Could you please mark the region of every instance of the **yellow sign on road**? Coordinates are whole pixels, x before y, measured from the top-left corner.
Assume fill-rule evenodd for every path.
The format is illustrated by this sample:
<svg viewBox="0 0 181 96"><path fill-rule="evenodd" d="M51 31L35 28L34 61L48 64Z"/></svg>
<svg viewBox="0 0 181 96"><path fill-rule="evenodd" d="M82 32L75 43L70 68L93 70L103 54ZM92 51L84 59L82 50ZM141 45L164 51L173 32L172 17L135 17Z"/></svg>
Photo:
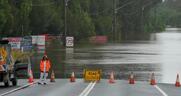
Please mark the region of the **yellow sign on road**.
<svg viewBox="0 0 181 96"><path fill-rule="evenodd" d="M101 77L101 70L89 70L85 69L84 72L84 80L87 81L100 81Z"/></svg>

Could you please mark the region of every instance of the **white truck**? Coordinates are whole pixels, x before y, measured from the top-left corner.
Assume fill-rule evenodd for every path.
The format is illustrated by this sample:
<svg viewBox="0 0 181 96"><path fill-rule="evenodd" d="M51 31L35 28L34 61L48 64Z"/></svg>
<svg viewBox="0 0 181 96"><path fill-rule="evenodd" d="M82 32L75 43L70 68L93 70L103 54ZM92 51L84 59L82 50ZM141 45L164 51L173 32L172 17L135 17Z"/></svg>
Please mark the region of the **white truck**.
<svg viewBox="0 0 181 96"><path fill-rule="evenodd" d="M15 61L14 60L11 53L11 45L7 43L9 43L9 41L5 40L1 41L3 40L0 40L0 82L4 82L4 85L7 87L9 87L12 82L13 87L14 86L18 85L17 84L17 70L19 70L17 66L19 64L17 63L19 62Z"/></svg>

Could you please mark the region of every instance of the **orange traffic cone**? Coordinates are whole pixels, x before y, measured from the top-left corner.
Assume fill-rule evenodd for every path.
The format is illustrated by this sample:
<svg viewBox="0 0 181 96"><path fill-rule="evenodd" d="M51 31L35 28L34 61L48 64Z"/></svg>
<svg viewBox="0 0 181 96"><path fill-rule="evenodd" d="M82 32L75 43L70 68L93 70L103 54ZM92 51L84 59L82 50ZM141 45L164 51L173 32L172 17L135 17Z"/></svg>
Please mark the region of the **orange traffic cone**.
<svg viewBox="0 0 181 96"><path fill-rule="evenodd" d="M109 80L109 83L115 83L114 77L114 73L112 72L111 72Z"/></svg>
<svg viewBox="0 0 181 96"><path fill-rule="evenodd" d="M75 82L75 75L73 71L70 78L70 82Z"/></svg>
<svg viewBox="0 0 181 96"><path fill-rule="evenodd" d="M176 82L175 85L176 87L180 87L181 85L179 79L179 74L177 74Z"/></svg>
<svg viewBox="0 0 181 96"><path fill-rule="evenodd" d="M135 84L135 81L134 76L132 71L129 78L129 84Z"/></svg>
<svg viewBox="0 0 181 96"><path fill-rule="evenodd" d="M34 82L32 70L30 69L28 73L29 75L28 83L33 83Z"/></svg>
<svg viewBox="0 0 181 96"><path fill-rule="evenodd" d="M152 73L151 76L150 85L156 85L156 82L154 73Z"/></svg>
<svg viewBox="0 0 181 96"><path fill-rule="evenodd" d="M51 82L55 82L55 75L53 69L52 71L50 81Z"/></svg>

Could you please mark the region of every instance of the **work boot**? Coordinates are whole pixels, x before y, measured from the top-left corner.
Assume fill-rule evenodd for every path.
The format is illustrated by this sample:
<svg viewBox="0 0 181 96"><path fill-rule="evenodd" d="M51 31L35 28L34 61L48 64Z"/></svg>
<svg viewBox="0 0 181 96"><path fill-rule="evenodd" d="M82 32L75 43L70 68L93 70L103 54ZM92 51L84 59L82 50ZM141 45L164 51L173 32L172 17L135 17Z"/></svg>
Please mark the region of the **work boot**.
<svg viewBox="0 0 181 96"><path fill-rule="evenodd" d="M46 85L48 83L45 82L42 84Z"/></svg>
<svg viewBox="0 0 181 96"><path fill-rule="evenodd" d="M38 85L41 85L43 83L39 82L38 81Z"/></svg>

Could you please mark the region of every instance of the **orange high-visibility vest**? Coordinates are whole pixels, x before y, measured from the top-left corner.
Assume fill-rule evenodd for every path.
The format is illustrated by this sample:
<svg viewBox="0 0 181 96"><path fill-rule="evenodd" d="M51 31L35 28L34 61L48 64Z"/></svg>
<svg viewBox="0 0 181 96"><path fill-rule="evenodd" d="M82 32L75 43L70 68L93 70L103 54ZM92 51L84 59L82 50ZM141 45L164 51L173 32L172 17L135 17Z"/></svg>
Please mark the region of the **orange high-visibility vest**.
<svg viewBox="0 0 181 96"><path fill-rule="evenodd" d="M46 61L46 66L45 71L48 72L49 72L49 70L51 66L51 64L49 60L45 60L45 61L41 60L40 65L40 71L43 72L44 72L44 66L45 68L44 63Z"/></svg>

